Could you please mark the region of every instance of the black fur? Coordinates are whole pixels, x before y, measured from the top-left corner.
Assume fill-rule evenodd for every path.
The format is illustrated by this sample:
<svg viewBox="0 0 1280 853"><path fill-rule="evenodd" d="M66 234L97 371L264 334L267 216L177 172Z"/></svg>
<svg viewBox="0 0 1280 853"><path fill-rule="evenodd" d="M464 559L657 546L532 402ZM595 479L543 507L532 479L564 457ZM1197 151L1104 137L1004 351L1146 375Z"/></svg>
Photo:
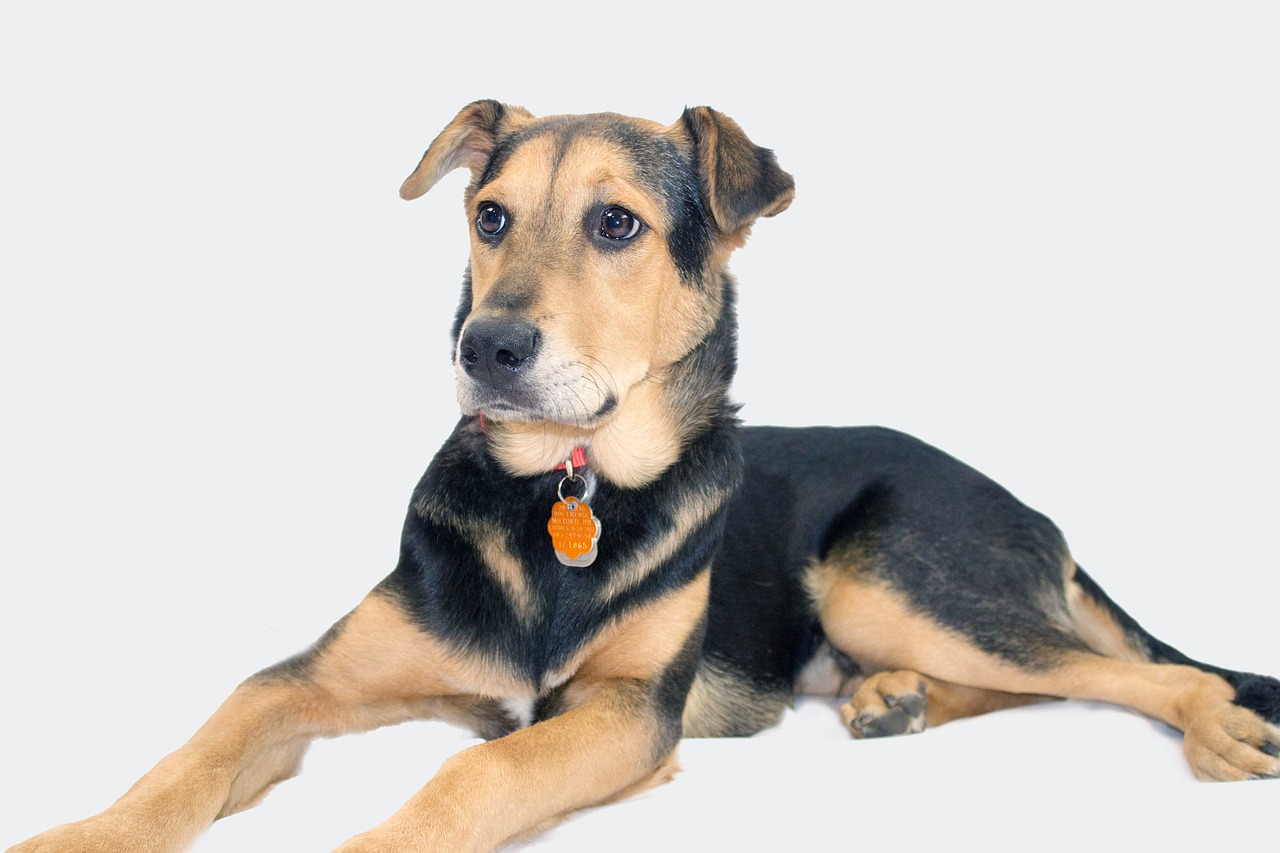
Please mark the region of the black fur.
<svg viewBox="0 0 1280 853"><path fill-rule="evenodd" d="M773 151L753 144L729 119L708 108L684 109L681 119L686 130L700 148L709 145L710 139L715 139L714 155L708 150L698 159L697 169L703 195L711 200L712 218L723 232L733 232L768 212L777 201L794 190L794 178L780 168Z"/></svg>
<svg viewBox="0 0 1280 853"><path fill-rule="evenodd" d="M512 479L498 468L475 421L462 421L420 483L405 527L400 565L384 583L414 617L462 651L496 657L535 683L564 665L586 639L610 620L682 586L715 555L710 605L701 648L688 647L657 689L669 723L698 667L726 675L746 693L776 701L789 694L798 672L826 643L802 579L815 560L827 560L900 592L913 610L985 651L1025 670L1050 670L1068 653L1088 650L1069 624L1065 587L1070 555L1057 526L977 471L917 439L884 428L737 429L727 392L737 365L733 282L726 274L707 275L706 264L717 235L774 208L794 187L770 151L755 145L715 112L700 107L681 116L693 146L689 151L629 120L610 115L557 117L498 136L491 160L476 183L481 190L503 173L516 149L533 138L554 137L553 178L574 138L605 139L631 152L640 181L664 202L674 224L667 239L671 258L687 284L720 290L722 309L716 328L673 372L669 403L686 432L678 464L643 489L621 489L602 481L591 501L605 520L599 558L590 571L564 568L553 560L544 528L560 473ZM730 489L742 482L723 514L704 523L665 565L607 602L600 594L616 567L652 545L673 523L672 508L697 489ZM1199 664L1147 634L1079 570L1080 587L1113 615L1137 650L1154 662L1182 663L1221 675L1237 689L1236 702L1274 720L1280 716L1280 681ZM477 526L506 532L508 551L518 556L536 604L533 618L519 619L500 584L483 569L471 538ZM765 713L727 722L725 733L748 734L770 719ZM539 719L563 708L558 689L539 697ZM471 303L469 277L453 330L455 340ZM599 205L585 213L588 228L598 219ZM857 672L857 661L844 661L846 672Z"/></svg>
<svg viewBox="0 0 1280 853"><path fill-rule="evenodd" d="M853 572L863 572L903 593L916 611L965 637L984 650L1030 670L1053 667L1064 650L1086 650L1083 641L1049 617L1050 610L1066 608L1063 587L1067 547L1056 526L980 473L915 438L883 428L747 428L741 434L746 466L744 484L730 507L725 541L713 573L713 593L705 655L751 683L773 687L789 683L824 641L802 586L803 571L816 559L836 556ZM1280 680L1197 662L1148 634L1079 568L1075 578L1088 595L1107 608L1141 654L1153 662L1189 665L1224 677L1237 691L1234 702L1280 724Z"/></svg>
<svg viewBox="0 0 1280 853"><path fill-rule="evenodd" d="M379 588L395 597L407 614L460 653L504 663L532 684L539 684L565 666L579 649L606 624L691 582L711 561L722 535L724 513L715 513L682 542L668 561L611 597L603 593L628 561L649 549L678 521L673 515L689 495L732 490L739 477L740 459L734 411L724 398L734 354L715 333L686 357L671 386L678 397L699 408L699 429L687 436L683 461L643 488L625 489L599 478L589 500L604 522L598 558L589 569L562 566L554 557L546 527L563 471L528 477L512 477L493 458L478 419L462 418L417 485L403 529L399 563ZM499 581L482 565L476 531L495 531L506 537L507 550L518 559L534 604L522 618ZM661 709L667 738L678 736L680 711L697 663L698 641L684 651L653 688L652 701ZM552 690L539 703L539 714L553 713L562 706ZM733 300L723 299L721 327L732 328Z"/></svg>
<svg viewBox="0 0 1280 853"><path fill-rule="evenodd" d="M831 560L902 593L913 610L993 655L1029 671L1053 668L1066 652L1088 649L1068 624L1064 584L1070 553L1056 526L980 473L917 439L883 428L735 429L727 392L737 365L734 284L726 275L708 276L705 268L716 233L764 212L794 186L771 152L754 144L712 110L698 108L681 116L693 144L690 151L627 120L611 115L559 117L501 135L477 185L482 188L500 176L521 144L550 135L556 140L553 176L574 139L586 136L612 141L632 153L640 181L664 202L673 221L667 247L685 282L701 288L720 287L723 308L715 330L676 368L670 401L678 422L689 425L680 461L646 489L626 490L602 482L592 501L606 521L599 559L589 572L561 567L552 559L544 528L560 473L512 479L497 468L474 421L462 422L420 484L406 525L400 566L385 583L415 616L463 650L498 657L535 682L565 664L582 642L610 619L681 586L716 553L704 642L697 654L688 649L669 679L669 703L679 703L696 666L722 672L763 707L788 695L799 671L826 642L802 579L815 560ZM599 596L613 567L649 546L669 527L678 489L725 488L744 478L726 511L689 539L670 563L609 602ZM1183 663L1219 674L1237 688L1237 702L1274 720L1280 711L1280 682L1200 664L1149 636L1080 570L1076 578L1085 592L1109 610L1138 650L1155 662ZM526 582L537 600L536 617L521 623L499 583L480 568L467 528L480 522L509 534L508 550L522 559ZM771 719L767 712L728 722L724 734L748 734ZM554 691L541 698L538 714L555 713L561 702ZM454 341L471 302L469 277L454 328ZM584 215L592 229L603 201ZM439 565L468 567L441 573ZM715 209L730 221L717 223Z"/></svg>
<svg viewBox="0 0 1280 853"><path fill-rule="evenodd" d="M556 168L572 140L586 136L604 139L625 147L634 154L637 178L658 197L665 200L671 224L667 239L670 255L684 282L692 286L700 285L713 242L710 221L702 202L702 190L690 152L681 151L671 140L647 131L619 117L606 115L568 116L542 120L535 126L510 132L498 138L491 158L476 184L477 200L483 197L483 188L498 178L516 150L531 139L554 135L558 143L552 168Z"/></svg>
<svg viewBox="0 0 1280 853"><path fill-rule="evenodd" d="M1191 666L1221 676L1236 689L1234 703L1253 711L1273 724L1280 725L1280 681L1272 677L1253 673L1234 671L1194 660L1175 648L1149 634L1134 618L1108 597L1102 589L1083 569L1077 568L1076 580L1087 594L1106 609L1123 629L1129 642L1152 662Z"/></svg>
<svg viewBox="0 0 1280 853"><path fill-rule="evenodd" d="M466 321L472 309L473 296L471 271L469 263L463 275L463 283L458 305L450 329L450 357L451 363L456 363L457 355L457 345Z"/></svg>
<svg viewBox="0 0 1280 853"><path fill-rule="evenodd" d="M980 474L917 439L884 428L743 428L742 439L747 466L744 484L730 508L725 542L713 576L713 597L706 653L773 684L789 684L823 638L802 585L803 572L816 559L842 548L856 565L856 553L875 554L861 568L907 594L915 608L975 641L981 648L1024 666L1047 666L1061 648L1083 648L1081 642L1045 620L1044 598L1062 598L1063 542L1055 527Z"/></svg>
<svg viewBox="0 0 1280 853"><path fill-rule="evenodd" d="M482 307L487 311L498 313L512 313L516 314L527 311L534 303L536 298L536 290L526 282L498 282L486 298Z"/></svg>
<svg viewBox="0 0 1280 853"><path fill-rule="evenodd" d="M684 135L658 133L643 124L611 114L556 117L513 130L496 127L492 155L470 191L473 202L509 167L517 151L532 139L552 139L554 149L539 178L552 189L575 139L600 138L628 152L638 181L668 213L667 250L685 286L696 288L720 311L714 330L665 376L665 401L679 430L679 460L648 485L624 489L600 477L588 503L604 522L597 561L588 569L562 566L553 556L545 527L562 473L510 477L492 456L479 420L463 418L418 484L403 530L400 562L380 586L408 615L455 651L501 664L536 688L534 719L545 720L568 709L572 692L556 679L578 652L609 623L681 589L713 562L709 609L679 654L656 679L624 687L659 723L653 758L665 757L682 733L681 710L700 675L698 734L748 735L771 723L786 704L800 672L821 649L847 678L860 673L859 665L828 644L804 580L817 561L897 593L913 613L1023 672L1051 671L1071 653L1091 651L1073 625L1066 593L1070 577L1111 616L1140 655L1153 662L1187 664L1221 676L1236 688L1236 703L1280 722L1280 681L1199 664L1149 635L1074 565L1058 527L979 472L917 439L885 428L740 428L727 394L736 368L735 284L724 271L707 269L717 240L732 245L753 220L788 205L795 184L770 151L751 142L732 121L705 107L682 115ZM681 508L708 494L730 495L722 510L701 521L662 564L620 586L618 573L679 525ZM877 719L856 722L863 737L918 730L925 705L923 688ZM494 535L517 561L529 601L522 607L482 562L481 548ZM484 309L516 314L531 307L516 281L497 287ZM626 200L601 198L586 206L581 223L594 239L603 207ZM453 327L454 346L473 302L469 271ZM595 242L605 251L625 251L631 243ZM608 398L596 417L604 417L619 401Z"/></svg>

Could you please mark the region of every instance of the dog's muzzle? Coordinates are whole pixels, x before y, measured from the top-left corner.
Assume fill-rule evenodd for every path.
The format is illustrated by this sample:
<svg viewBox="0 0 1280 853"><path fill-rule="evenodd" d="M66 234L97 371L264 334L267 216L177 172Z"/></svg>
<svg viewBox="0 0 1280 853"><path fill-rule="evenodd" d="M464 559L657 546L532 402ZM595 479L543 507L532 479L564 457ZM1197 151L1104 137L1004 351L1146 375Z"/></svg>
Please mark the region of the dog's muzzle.
<svg viewBox="0 0 1280 853"><path fill-rule="evenodd" d="M535 361L540 339L538 330L528 323L497 317L479 317L468 323L459 345L459 359L461 367L470 378L494 391L502 391L512 388Z"/></svg>

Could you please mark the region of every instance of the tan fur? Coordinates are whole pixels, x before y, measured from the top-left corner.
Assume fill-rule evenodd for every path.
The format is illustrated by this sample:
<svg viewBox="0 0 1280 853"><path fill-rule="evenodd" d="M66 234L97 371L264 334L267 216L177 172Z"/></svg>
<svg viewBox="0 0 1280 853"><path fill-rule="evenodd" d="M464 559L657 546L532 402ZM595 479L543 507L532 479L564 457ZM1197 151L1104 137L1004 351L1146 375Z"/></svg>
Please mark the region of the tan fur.
<svg viewBox="0 0 1280 853"><path fill-rule="evenodd" d="M306 655L245 681L189 743L167 758L103 815L52 831L14 849L18 853L39 849L177 851L218 816L251 806L280 780L294 773L309 741L425 716L463 720L483 716L495 732L547 690L564 713L458 754L390 821L342 846L341 851L484 850L583 806L604 802L669 778L675 768L671 742L679 733L654 684L696 646L709 599L709 569L686 586L614 619L586 641L567 667L543 684L529 684L505 664L451 646L410 620L398 600L376 589ZM471 227L470 310L464 322L509 320L514 307L537 327L540 343L534 368L522 378L532 404L489 418L489 448L510 475L534 475L551 470L578 446L588 446L591 474L625 488L649 484L675 464L688 437L705 426L680 395L681 361L714 328L722 308L721 266L745 237L752 214L715 234L710 263L698 272L714 287L684 280L670 253L667 202L651 194L632 152L591 132L525 134L491 182L477 186L501 138L537 121L525 109L484 101L466 105L432 143L400 190L405 199L420 197L452 169L467 168L473 177L463 197L469 225L482 202L501 204L514 224L499 240L484 240ZM521 618L531 618L536 603L508 533L453 514L426 494L413 509L433 524L449 527L472 545ZM654 546L633 560L604 593L605 598L630 590L724 505L726 492L690 494L675 510L677 521ZM683 119L669 126L610 115L596 121L629 122L644 132L665 135L696 161L726 148L728 160L755 149L733 122L721 121L722 142L692 142ZM622 251L600 250L583 216L603 205L620 205L641 219L646 230ZM769 191L780 193L776 205L742 187L740 193L772 215L790 202L790 178L774 165ZM465 414L481 411L477 399L501 408L503 402L472 386L458 359L458 399ZM728 180L749 179L730 168ZM700 117L723 119L703 108Z"/></svg>
<svg viewBox="0 0 1280 853"><path fill-rule="evenodd" d="M276 784L296 776L300 769L302 760L310 744L310 739L301 736L262 748L254 762L243 768L233 781L222 809L216 817L220 819L258 805Z"/></svg>
<svg viewBox="0 0 1280 853"><path fill-rule="evenodd" d="M932 620L911 611L898 591L876 582L859 580L842 568L820 563L806 576L806 583L818 607L818 615L830 642L869 672L903 669L942 675L935 667L943 666L962 676L949 679L966 683L970 677L980 677L990 663L986 655L971 647L965 638L940 627ZM920 666L927 660L933 667ZM933 660L936 655L947 660Z"/></svg>
<svg viewBox="0 0 1280 853"><path fill-rule="evenodd" d="M601 685L623 680L646 682L656 679L683 648L705 611L710 585L710 572L708 568L681 590L667 595L620 619L607 627L569 663L565 671L550 679L552 683L570 682L565 693L571 705L582 704L601 689Z"/></svg>
<svg viewBox="0 0 1280 853"><path fill-rule="evenodd" d="M540 474L564 462L575 447L585 446L590 448L589 461L594 470L617 485L635 488L653 481L674 463L682 450L682 429L676 423L660 380L646 380L635 386L610 419L594 430L544 423L505 422L490 427L491 443L495 455L509 473L524 476Z"/></svg>
<svg viewBox="0 0 1280 853"><path fill-rule="evenodd" d="M188 744L163 761L112 808L87 822L58 828L18 848L177 851L215 818L252 805L276 782L294 773L310 740L426 716L459 720L483 716L496 728L546 689L558 689L565 713L456 755L391 821L341 847L342 851L485 850L568 812L670 778L672 727L660 730L652 703L654 683L696 637L708 605L709 571L684 587L606 625L549 684L528 684L501 663L451 647L408 619L397 600L375 590L303 658L246 681ZM466 323L485 316L502 320L515 304L536 324L541 343L529 391L542 410L489 418L490 449L509 474L530 476L551 470L578 446L588 446L591 473L624 488L647 485L676 463L687 437L704 425L682 410L675 386L680 362L713 329L721 310L720 268L745 237L749 221L719 231L704 273L714 288L684 282L669 252L667 203L649 194L631 152L594 134L525 136L490 184L477 186L500 137L537 121L524 109L485 101L470 104L437 136L400 190L405 199L418 198L454 168L468 168L473 176L464 196L467 220L473 224L480 202L502 204L515 224L499 241L485 241L471 228L471 307ZM452 514L427 494L413 510L471 542L519 615L528 618L536 604L507 534ZM724 504L726 493L691 494L676 510L677 524L608 586L606 599L635 586ZM620 205L641 219L647 230L622 252L592 248L583 216L600 205ZM716 156L715 140L695 146L682 119L670 126L609 115L647 132L666 135L695 159ZM754 150L735 124L721 122L725 149ZM790 203L789 176L775 169L779 201L763 211L770 215ZM469 414L477 392L459 366L459 404Z"/></svg>
<svg viewBox="0 0 1280 853"><path fill-rule="evenodd" d="M886 697L900 698L911 693L921 693L926 701L918 726L909 730L914 732L955 720L1039 702L1052 701L1052 697L1029 694L1018 694L963 686L910 671L894 670L872 674L860 683L852 693L850 700L840 708L841 717L848 727L852 721L868 715L879 717L890 712L891 707L886 701Z"/></svg>
<svg viewBox="0 0 1280 853"><path fill-rule="evenodd" d="M533 616L534 603L521 561L510 549L509 532L494 528L486 531L481 535L470 540L479 543L478 549L485 566L501 584L518 617L527 622Z"/></svg>
<svg viewBox="0 0 1280 853"><path fill-rule="evenodd" d="M586 704L532 727L468 749L448 759L433 779L390 819L339 847L336 853L388 853L417 849L480 853L546 823L548 819L596 802L650 779L666 757L652 755L653 719L644 713L645 686L625 680L598 691Z"/></svg>
<svg viewBox="0 0 1280 853"><path fill-rule="evenodd" d="M408 622L397 602L375 591L346 619L342 633L319 655L310 680L327 696L346 706L359 708L364 716L386 707L387 724L419 716L414 704L424 699L460 695L505 696L532 693L534 688L503 667L476 655L456 652Z"/></svg>
<svg viewBox="0 0 1280 853"><path fill-rule="evenodd" d="M184 849L214 819L246 808L257 802L272 785L293 773L308 741L318 735L338 732L349 725L342 708L305 686L289 681L251 680L239 687L187 744L165 758L107 810L91 818L53 829L27 844L41 843L40 849L88 851L142 851L146 853L167 853ZM38 848L18 845L14 851Z"/></svg>
<svg viewBox="0 0 1280 853"><path fill-rule="evenodd" d="M607 802L671 778L678 727L657 711L660 681L696 650L711 590L709 566L682 588L618 615L585 640L567 665L535 685L501 661L450 645L410 619L397 598L376 589L305 656L245 681L185 745L167 757L100 816L51 830L10 852L181 851L214 819L251 806L296 770L310 740L421 718L487 722L498 735L517 724L509 709L528 710L540 696L563 712L457 754L388 821L339 847L339 853L389 853L407 850L487 851L589 805ZM714 232L702 283L684 281L670 253L668 207L648 191L632 152L593 133L526 135L491 182L478 186L501 135L537 122L526 110L485 101L467 105L432 143L400 192L416 199L456 167L473 173L463 199L470 223L484 201L503 206L514 224L500 239L485 239L471 227L471 309L464 321L509 319L513 310L537 325L538 358L521 359L525 397L483 396L457 358L458 400L467 415L506 403L510 416L490 418L489 448L510 475L545 474L576 447L588 446L591 473L624 488L648 485L678 462L685 440L703 426L678 396L681 361L713 328L721 308L722 267L757 218L784 211L795 193L791 179L727 117L700 106L670 126L613 116L602 118L668 137L694 160ZM1183 730L1190 764L1205 779L1276 774L1280 763L1257 748L1280 737L1280 732L1231 702L1233 689L1221 678L1190 667L1146 664L1111 617L1067 575L1066 602L1046 600L1048 616L1102 654L1068 651L1031 669L1003 661L913 609L903 593L858 573L857 554L813 566L805 579L823 629L834 647L872 675L845 675L837 689L854 690L845 718L890 711L896 691L924 691L928 724L1056 696L1095 699L1127 705ZM775 722L788 696L759 689L703 659L684 710L685 733L700 736ZM428 495L413 508L434 524L448 526L472 545L521 618L532 619L536 603L507 531L451 514ZM727 490L690 493L673 508L675 522L605 586L602 604L636 587L725 505ZM600 250L583 216L607 204L625 207L648 229L623 251Z"/></svg>
<svg viewBox="0 0 1280 853"><path fill-rule="evenodd" d="M925 691L924 677L914 672L898 670L877 673L864 679L853 692L850 700L840 708L840 716L855 737L864 737L863 726L894 714L902 714L901 699L915 695L922 699ZM917 733L924 730L926 721L922 706L920 715L908 719L909 726L904 733Z"/></svg>
<svg viewBox="0 0 1280 853"><path fill-rule="evenodd" d="M1126 706L1184 731L1184 750L1195 774L1203 778L1235 779L1280 773L1280 761L1253 748L1280 734L1253 713L1231 704L1234 690L1222 677L1187 666L1145 663L1106 657L1090 652L1062 651L1060 659L1037 669L1020 667L994 656L914 610L901 592L833 564L819 564L811 570L806 581L817 605L822 627L834 646L872 671L907 670L976 690L1103 701Z"/></svg>
<svg viewBox="0 0 1280 853"><path fill-rule="evenodd" d="M728 491L690 492L675 509L673 524L665 530L653 545L636 553L630 562L620 567L602 591L601 597L607 601L639 583L655 568L672 557L689 535L715 514L729 497Z"/></svg>
<svg viewBox="0 0 1280 853"><path fill-rule="evenodd" d="M342 622L336 636L315 656L310 680L265 675L252 678L240 686L188 743L162 761L106 812L77 824L62 827L41 838L51 843L75 839L76 849L170 851L181 850L214 819L253 806L276 783L294 774L308 743L315 738L368 729L423 716L457 717L457 707L447 696L462 692L457 685L484 685L488 690L513 689L512 679L473 660L454 655L406 622L398 608L384 596L374 592Z"/></svg>
<svg viewBox="0 0 1280 853"><path fill-rule="evenodd" d="M578 423L599 406L610 392L623 403L628 392L653 370L659 370L680 358L704 335L713 319L696 290L683 285L668 253L665 240L666 215L634 177L635 164L616 147L591 138L576 139L568 144L550 182L546 179L558 152L555 136L536 138L518 147L497 179L476 192L475 199L498 203L510 212L514 223L508 236L497 245L486 244L472 229L472 318L484 315L486 300L503 287L536 287L536 302L528 314L537 319L545 342L541 360L556 366L555 376L564 376L580 399ZM621 205L639 216L652 231L625 252L601 252L591 249L582 225L583 212L599 202Z"/></svg>
<svg viewBox="0 0 1280 853"><path fill-rule="evenodd" d="M510 550L508 533L489 524L452 515L441 505L430 500L430 495L415 503L414 510L434 522L451 528L476 545L486 568L503 587L518 616L523 619L529 618L533 604L532 596L519 560Z"/></svg>
<svg viewBox="0 0 1280 853"><path fill-rule="evenodd" d="M475 172L486 164L493 147L493 131L500 125L513 126L532 118L531 114L522 107L507 105L499 111L493 103L481 101L466 105L432 143L413 172L403 183L400 189L400 197L409 201L423 195L447 173L457 168L465 167Z"/></svg>
<svg viewBox="0 0 1280 853"><path fill-rule="evenodd" d="M589 137L575 139L561 152L559 139L549 136L530 140L519 147L496 180L481 188L468 190L468 211L481 201L500 203L520 225L495 247L472 232L472 320L486 315L507 289L531 289L537 296L529 315L537 320L543 341L538 368L563 417L530 421L493 419L493 450L507 472L524 476L542 472L564 460L575 446L590 444L596 470L619 486L638 487L652 481L679 458L684 434L695 425L678 422L665 392L665 373L709 332L719 311L720 293L684 285L666 247L667 211L640 186L633 161L615 146ZM625 252L607 253L591 249L582 228L582 211L602 202L620 205L640 217L650 232ZM612 397L618 404L603 422L593 423L588 417ZM461 404L469 410L465 370L457 362ZM638 121L644 127L676 135L676 129Z"/></svg>
<svg viewBox="0 0 1280 853"><path fill-rule="evenodd" d="M682 770L676 752L672 752L651 775L597 803L589 804L593 807L603 806L626 799L669 782ZM516 843L525 841L552 828L567 819L573 812L568 812L553 816L534 826L511 837L508 841Z"/></svg>
<svg viewBox="0 0 1280 853"><path fill-rule="evenodd" d="M611 481L623 486L638 487L653 481L676 462L683 448L681 425L675 422L661 379L643 381L633 388L627 403L593 435L591 444L593 460L599 473Z"/></svg>
<svg viewBox="0 0 1280 853"><path fill-rule="evenodd" d="M658 677L676 655L682 650L705 612L710 590L710 569L706 568L694 580L678 591L665 595L624 618L601 633L590 645L577 675L580 681L627 679L651 680Z"/></svg>
<svg viewBox="0 0 1280 853"><path fill-rule="evenodd" d="M921 675L926 684L926 720L928 726L937 726L953 720L1036 703L1054 701L1056 697L1033 694L1022 694L964 686Z"/></svg>
<svg viewBox="0 0 1280 853"><path fill-rule="evenodd" d="M511 421L491 424L487 428L492 451L506 472L516 476L534 476L555 468L569 458L574 448L588 445L593 434L592 430L569 425L540 422L532 423Z"/></svg>
<svg viewBox="0 0 1280 853"><path fill-rule="evenodd" d="M1108 657L1135 662L1145 662L1144 656L1132 646L1124 632L1107 610L1087 595L1074 579L1075 567L1074 561L1069 561L1068 576L1065 586L1066 600L1072 627L1077 635L1093 650Z"/></svg>
<svg viewBox="0 0 1280 853"><path fill-rule="evenodd" d="M335 637L314 656L309 678L260 676L244 683L185 746L165 759L103 815L52 831L41 839L82 845L75 849L173 851L183 848L214 819L253 805L277 782L293 774L310 740L426 716L455 718L469 696L533 694L534 688L478 657L456 654L409 623L394 601L374 591L343 622ZM652 778L662 764L650 758L653 722L643 710L645 685L681 650L705 608L710 573L704 572L695 582L606 629L580 663L584 687L574 689L583 706L556 720L584 719L581 726L556 721L501 739L503 748L478 754L489 758L454 759L469 769L439 776L424 792L414 825L458 806L451 798L457 788L476 810L460 823L432 821L433 833L453 829L445 849L487 850L505 837L545 818L607 798ZM555 777L545 802L529 795L529 775L536 764ZM501 778L521 787L505 795L525 806L499 809L489 800ZM493 771L512 762L523 766L518 782ZM497 828L485 843L474 832L476 824L487 822ZM601 756L588 732L610 746ZM492 821L497 810L519 820ZM579 760L588 772L580 777L573 768ZM409 818L385 825L389 833ZM558 757L548 762L544 750Z"/></svg>
<svg viewBox="0 0 1280 853"><path fill-rule="evenodd" d="M688 117L695 130L700 157L704 165L702 172L713 214L720 229L727 234L737 234L737 244L746 239L746 231L754 217L747 221L722 200L727 186L752 184L757 164L753 146L737 123L728 117L706 107L696 107L688 111ZM794 197L794 188L774 198L772 204L756 215L763 217L770 217L782 212L790 205Z"/></svg>

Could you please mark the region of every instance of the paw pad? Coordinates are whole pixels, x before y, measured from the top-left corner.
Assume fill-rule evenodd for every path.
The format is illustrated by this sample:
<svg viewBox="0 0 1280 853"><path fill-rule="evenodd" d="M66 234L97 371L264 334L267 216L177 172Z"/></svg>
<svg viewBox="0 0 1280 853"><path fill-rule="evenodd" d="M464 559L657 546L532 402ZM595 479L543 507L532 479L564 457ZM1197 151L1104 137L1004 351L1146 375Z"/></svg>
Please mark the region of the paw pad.
<svg viewBox="0 0 1280 853"><path fill-rule="evenodd" d="M926 704L924 684L914 674L900 673L885 673L864 682L850 701L841 710L841 714L852 735L858 738L882 737L923 731L925 727L925 712Z"/></svg>

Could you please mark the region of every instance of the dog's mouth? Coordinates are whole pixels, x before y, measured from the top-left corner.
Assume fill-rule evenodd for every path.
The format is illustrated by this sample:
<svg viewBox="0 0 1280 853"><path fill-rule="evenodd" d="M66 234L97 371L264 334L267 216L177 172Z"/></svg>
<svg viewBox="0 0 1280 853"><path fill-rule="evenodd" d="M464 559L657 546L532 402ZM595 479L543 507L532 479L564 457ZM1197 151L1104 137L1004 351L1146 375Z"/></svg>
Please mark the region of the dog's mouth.
<svg viewBox="0 0 1280 853"><path fill-rule="evenodd" d="M546 420L542 407L533 401L527 402L514 401L500 397L481 397L477 399L465 397L460 388L459 401L464 415L483 415L492 420L530 422Z"/></svg>
<svg viewBox="0 0 1280 853"><path fill-rule="evenodd" d="M456 372L458 402L464 415L483 415L496 420L528 422L551 421L576 427L593 428L608 418L618 406L620 396L587 377L574 376L571 369L533 371L499 388L459 366Z"/></svg>

